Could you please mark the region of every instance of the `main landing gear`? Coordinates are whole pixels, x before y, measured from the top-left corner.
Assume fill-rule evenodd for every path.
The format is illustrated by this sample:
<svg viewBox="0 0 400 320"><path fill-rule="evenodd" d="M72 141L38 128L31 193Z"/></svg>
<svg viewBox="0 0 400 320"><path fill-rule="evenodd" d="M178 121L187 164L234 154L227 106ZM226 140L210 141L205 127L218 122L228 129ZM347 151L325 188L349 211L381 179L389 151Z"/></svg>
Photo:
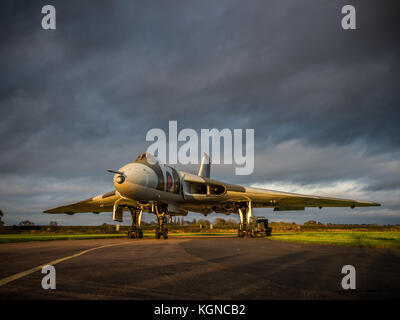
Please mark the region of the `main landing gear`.
<svg viewBox="0 0 400 320"><path fill-rule="evenodd" d="M156 229L155 234L156 239L160 239L162 236L164 239L168 239L168 229L163 226L167 223L167 219L168 217L165 211L159 206L155 206L155 212L157 216L158 226Z"/></svg>
<svg viewBox="0 0 400 320"><path fill-rule="evenodd" d="M140 239L138 238L143 238L143 233L142 229L140 229L141 220L142 210L135 208L130 208L132 220L132 224L130 229L128 232L127 237L130 238L135 238Z"/></svg>
<svg viewBox="0 0 400 320"><path fill-rule="evenodd" d="M250 225L250 220L252 213L251 204L250 200L249 202L244 203L239 206L238 210L240 218L240 223L238 231L238 237L245 237L254 236L254 231L253 229Z"/></svg>

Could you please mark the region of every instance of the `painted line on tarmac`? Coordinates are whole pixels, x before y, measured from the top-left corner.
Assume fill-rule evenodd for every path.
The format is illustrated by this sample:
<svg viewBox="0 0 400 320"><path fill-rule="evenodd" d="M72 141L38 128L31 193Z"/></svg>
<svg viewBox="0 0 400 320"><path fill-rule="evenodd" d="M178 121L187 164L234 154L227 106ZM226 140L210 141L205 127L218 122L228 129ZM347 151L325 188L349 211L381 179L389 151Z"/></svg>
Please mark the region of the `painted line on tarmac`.
<svg viewBox="0 0 400 320"><path fill-rule="evenodd" d="M2 286L8 283L16 280L26 276L42 269L44 266L49 265L54 265L59 263L82 255L95 250L103 248L121 245L129 243L133 243L130 241L121 243L105 245L85 250L73 255L58 259L42 265L33 268L13 275L2 279L0 279L0 286Z"/></svg>

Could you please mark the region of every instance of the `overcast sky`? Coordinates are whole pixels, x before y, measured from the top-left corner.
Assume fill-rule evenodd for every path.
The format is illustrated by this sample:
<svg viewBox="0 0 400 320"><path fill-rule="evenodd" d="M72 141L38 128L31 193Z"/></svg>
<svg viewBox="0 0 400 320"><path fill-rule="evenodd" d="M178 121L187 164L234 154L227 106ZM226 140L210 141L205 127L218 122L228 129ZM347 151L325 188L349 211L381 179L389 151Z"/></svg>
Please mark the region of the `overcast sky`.
<svg viewBox="0 0 400 320"><path fill-rule="evenodd" d="M112 190L112 177L105 169L117 168L133 160L150 145L145 140L146 132L153 128L168 129L168 120L178 120L178 129L225 128L255 128L255 170L251 176L234 176L234 166L217 166L212 169L213 178L241 184L258 186L287 191L351 198L382 203L382 207L358 209L328 209L273 213L271 209L256 209L255 214L276 221L292 221L300 223L309 220L338 223L400 223L400 160L399 61L400 53L398 8L395 1L276 0L272 1L173 1L28 1L15 0L0 2L0 204L8 225L27 219L37 224L47 224L52 220L68 225L113 223L110 214L45 215L42 210ZM357 30L341 29L341 6L350 3L356 7ZM41 29L41 9L47 3L56 7L57 30ZM187 169L197 171L195 165Z"/></svg>

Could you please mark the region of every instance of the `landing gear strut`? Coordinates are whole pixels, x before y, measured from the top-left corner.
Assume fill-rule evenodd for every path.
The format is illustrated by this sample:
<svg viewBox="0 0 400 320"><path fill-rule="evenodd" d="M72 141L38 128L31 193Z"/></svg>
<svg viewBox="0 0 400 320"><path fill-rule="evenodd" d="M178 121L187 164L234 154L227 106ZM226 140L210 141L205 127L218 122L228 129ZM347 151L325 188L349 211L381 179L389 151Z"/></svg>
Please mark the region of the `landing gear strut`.
<svg viewBox="0 0 400 320"><path fill-rule="evenodd" d="M250 200L249 202L243 204L238 208L240 219L240 223L238 231L238 237L244 237L253 236L253 230L250 225L250 220L252 213L251 204Z"/></svg>
<svg viewBox="0 0 400 320"><path fill-rule="evenodd" d="M130 208L132 220L132 224L130 229L128 232L127 237L130 238L143 238L143 233L142 229L140 229L141 220L142 210L135 208Z"/></svg>
<svg viewBox="0 0 400 320"><path fill-rule="evenodd" d="M162 236L164 239L168 239L168 229L163 227L165 223L166 225L168 216L167 216L165 211L160 207L159 206L155 206L155 212L157 216L158 226L156 229L155 234L156 239L160 239Z"/></svg>

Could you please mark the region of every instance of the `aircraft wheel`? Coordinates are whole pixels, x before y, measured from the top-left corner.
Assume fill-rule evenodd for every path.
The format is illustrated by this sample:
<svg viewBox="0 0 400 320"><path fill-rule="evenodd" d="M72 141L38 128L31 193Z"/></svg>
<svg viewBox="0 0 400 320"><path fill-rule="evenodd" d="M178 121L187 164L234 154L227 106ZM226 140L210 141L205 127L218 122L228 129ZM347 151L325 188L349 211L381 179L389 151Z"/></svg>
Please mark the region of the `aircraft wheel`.
<svg viewBox="0 0 400 320"><path fill-rule="evenodd" d="M138 232L138 238L143 238L143 232L144 231L140 230Z"/></svg>
<svg viewBox="0 0 400 320"><path fill-rule="evenodd" d="M157 229L155 233L155 235L156 239L160 239L160 233L158 229Z"/></svg>
<svg viewBox="0 0 400 320"><path fill-rule="evenodd" d="M163 237L164 239L168 239L168 231L169 230L165 229L163 231Z"/></svg>

